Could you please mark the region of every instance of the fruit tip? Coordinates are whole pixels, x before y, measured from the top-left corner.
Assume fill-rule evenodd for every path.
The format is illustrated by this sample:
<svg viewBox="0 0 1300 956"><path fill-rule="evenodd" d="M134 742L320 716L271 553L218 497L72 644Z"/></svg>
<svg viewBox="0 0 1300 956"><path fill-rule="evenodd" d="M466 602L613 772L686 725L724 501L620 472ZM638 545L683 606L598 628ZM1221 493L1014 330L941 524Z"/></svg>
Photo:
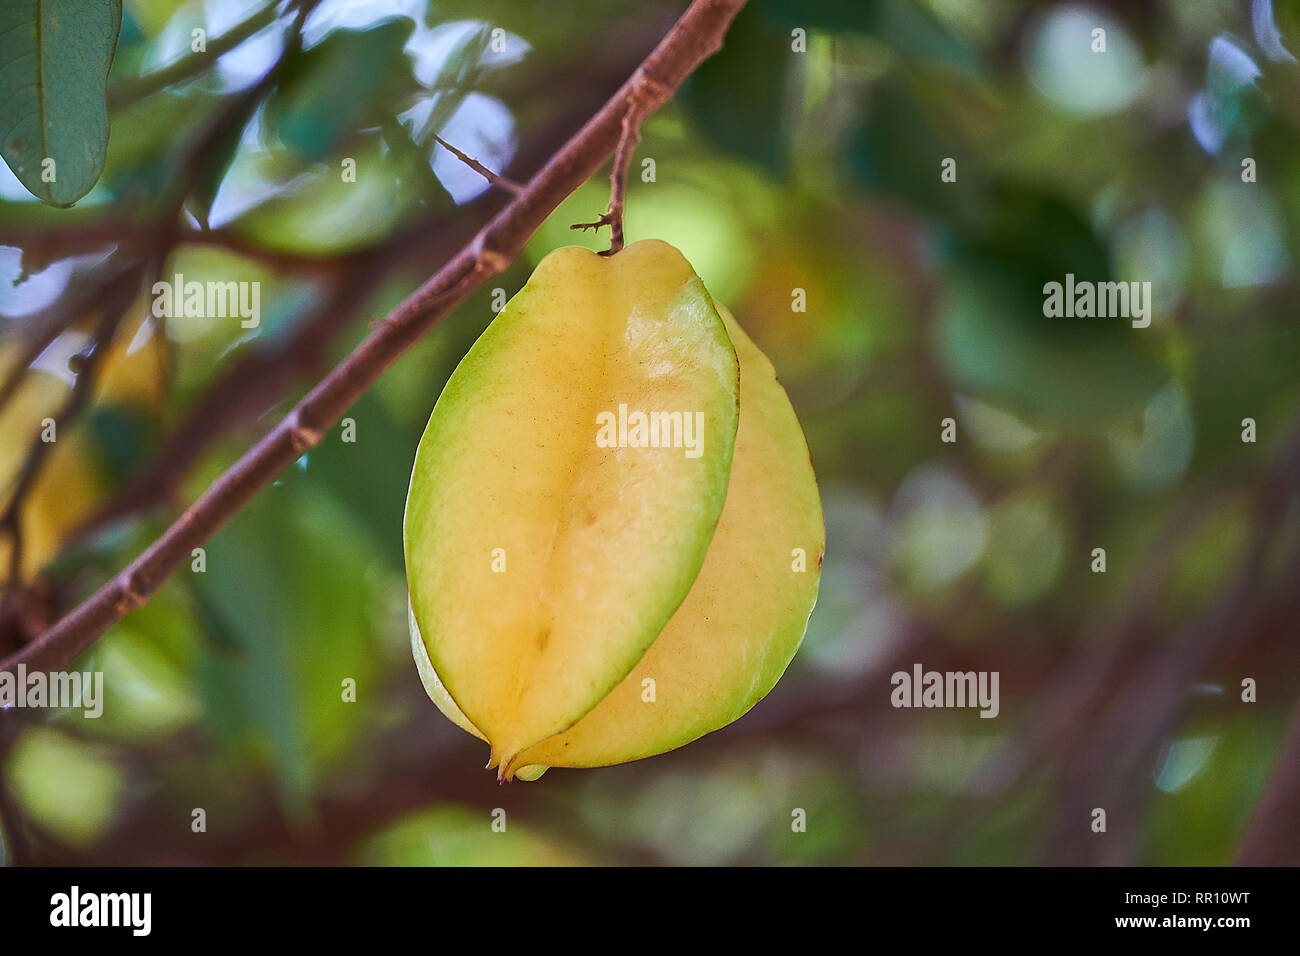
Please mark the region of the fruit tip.
<svg viewBox="0 0 1300 956"><path fill-rule="evenodd" d="M520 755L520 751L514 750L502 758L498 770L498 781L512 782L515 779L518 759Z"/></svg>

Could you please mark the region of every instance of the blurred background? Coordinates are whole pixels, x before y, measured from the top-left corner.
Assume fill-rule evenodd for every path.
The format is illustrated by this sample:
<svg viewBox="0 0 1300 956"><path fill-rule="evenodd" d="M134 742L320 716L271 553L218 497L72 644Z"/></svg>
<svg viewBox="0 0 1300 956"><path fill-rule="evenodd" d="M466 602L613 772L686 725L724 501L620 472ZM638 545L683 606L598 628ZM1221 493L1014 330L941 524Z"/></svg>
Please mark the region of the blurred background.
<svg viewBox="0 0 1300 956"><path fill-rule="evenodd" d="M1259 801L1280 757L1300 679L1296 640L1300 457L1296 258L1300 253L1300 3L1239 0L1042 3L1025 0L750 0L716 56L644 128L628 191L627 234L674 242L772 359L805 428L823 494L829 538L820 596L803 648L773 693L738 723L667 756L498 787L481 744L446 721L426 698L408 651L401 517L414 448L446 377L493 316L493 288L512 296L544 253L564 244L608 245L568 226L597 218L609 200L603 173L565 201L510 269L442 322L350 410L355 442L335 429L207 545L203 573L184 568L76 663L105 673L105 712L11 710L0 714L0 859L12 863L554 864L1229 863L1249 844L1300 854L1299 833ZM0 488L3 585L0 656L11 653L122 567L325 372L508 200L433 138L523 181L616 89L686 7L681 1L321 0L306 17L252 0L128 0L109 84L112 133L103 179L73 210L42 206L0 165ZM892 708L890 673L926 669L999 671L1001 714ZM179 273L188 281L260 281L262 321L150 316L143 288ZM1065 278L1151 282L1152 322L1043 317L1043 284ZM29 466L43 417L60 415L58 444ZM189 57L195 28L222 54L209 69ZM1107 834L1092 832L1095 807L1107 810Z"/></svg>

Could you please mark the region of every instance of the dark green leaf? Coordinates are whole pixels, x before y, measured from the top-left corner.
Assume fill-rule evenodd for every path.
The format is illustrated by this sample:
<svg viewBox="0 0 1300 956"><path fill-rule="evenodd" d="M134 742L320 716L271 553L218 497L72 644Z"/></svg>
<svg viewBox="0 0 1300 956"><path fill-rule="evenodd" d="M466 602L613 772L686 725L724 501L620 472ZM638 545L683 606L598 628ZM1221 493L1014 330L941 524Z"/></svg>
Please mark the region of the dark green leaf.
<svg viewBox="0 0 1300 956"><path fill-rule="evenodd" d="M284 81L268 103L268 115L283 142L310 160L325 158L377 100L388 99L396 79L410 79L410 65L402 49L412 33L414 22L404 18L387 21L364 32L337 30L313 48L295 53L286 68Z"/></svg>
<svg viewBox="0 0 1300 956"><path fill-rule="evenodd" d="M375 557L345 511L303 483L301 472L291 469L207 544L205 573L192 575L204 625L213 643L201 666L201 687L211 728L228 748L246 748L269 757L285 799L292 807L312 788L324 766L341 755L367 724L361 712L341 699L342 680L355 679L360 700L371 701L376 677L376 634L384 619L371 601L375 589L366 582Z"/></svg>
<svg viewBox="0 0 1300 956"><path fill-rule="evenodd" d="M439 133L461 105L467 94L477 86L483 77L483 57L487 50L490 34L489 28L485 26L466 34L446 60L433 84L434 93L429 114L419 126L411 130L410 138L418 145L431 146L433 135Z"/></svg>
<svg viewBox="0 0 1300 956"><path fill-rule="evenodd" d="M1126 318L1045 317L1043 287L1050 282L1064 283L1068 273L1082 281L1101 282L1111 280L1109 255L1090 224L1073 205L1055 194L1032 188L1002 186L988 191L985 212L976 222L959 225L949 250L952 304L940 324L940 353L957 381L993 399L1006 401L1028 417L1083 427L1104 428L1138 412L1168 380L1163 368L1144 351L1145 343Z"/></svg>
<svg viewBox="0 0 1300 956"><path fill-rule="evenodd" d="M110 131L104 91L121 24L121 0L86 3L75 0L0 0L0 126L4 131L0 151L18 179L34 195L53 206L70 206L90 191L102 171Z"/></svg>
<svg viewBox="0 0 1300 956"><path fill-rule="evenodd" d="M402 567L402 523L407 485L410 479L409 456L415 437L403 431L392 418L385 405L371 392L362 397L346 416L355 422L355 443L343 442L341 425L332 429L324 442L311 452L307 465L305 479L327 491L369 531L378 552L398 570Z"/></svg>
<svg viewBox="0 0 1300 956"><path fill-rule="evenodd" d="M986 69L976 49L963 38L955 34L929 10L915 0L821 0L811 4L803 0L759 0L756 9L771 21L789 29L798 28L859 33L873 37L903 56L915 60L937 63L959 71L982 75Z"/></svg>
<svg viewBox="0 0 1300 956"><path fill-rule="evenodd" d="M953 283L950 305L939 325L939 354L957 383L993 400L1007 403L1027 418L1098 431L1136 414L1168 380L1163 368L1143 351L1126 318L1049 318L1042 315L1042 294L1030 301L1018 284L1004 284L997 275L965 276Z"/></svg>
<svg viewBox="0 0 1300 956"><path fill-rule="evenodd" d="M961 149L953 134L928 119L924 109L906 83L894 78L885 78L872 87L862 122L845 138L844 160L850 178L872 192L889 199L905 203L917 211L940 220L949 220L968 213L975 194L969 183L978 181L967 150ZM941 180L942 161L947 157L961 158L962 189Z"/></svg>
<svg viewBox="0 0 1300 956"><path fill-rule="evenodd" d="M721 51L704 62L685 84L682 95L684 103L695 119L700 133L720 148L753 160L774 175L783 176L787 163L786 131L783 116L786 69L790 49L789 38L762 18L742 13L729 31Z"/></svg>
<svg viewBox="0 0 1300 956"><path fill-rule="evenodd" d="M211 207L230 167L234 161L248 123L257 105L250 100L242 110L221 128L200 160L202 166L198 171L193 188L187 202L187 207L204 229L208 228Z"/></svg>
<svg viewBox="0 0 1300 956"><path fill-rule="evenodd" d="M96 406L87 416L87 423L97 456L97 462L110 480L116 483L123 481L147 458L155 433L150 417L140 409L125 405L113 404Z"/></svg>

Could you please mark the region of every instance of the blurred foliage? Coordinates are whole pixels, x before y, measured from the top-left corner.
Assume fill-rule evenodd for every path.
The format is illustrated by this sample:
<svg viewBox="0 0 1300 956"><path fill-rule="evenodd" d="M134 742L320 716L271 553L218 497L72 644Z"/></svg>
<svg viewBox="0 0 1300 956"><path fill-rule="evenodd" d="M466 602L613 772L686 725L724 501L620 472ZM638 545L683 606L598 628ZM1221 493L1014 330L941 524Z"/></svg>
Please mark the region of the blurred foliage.
<svg viewBox="0 0 1300 956"><path fill-rule="evenodd" d="M350 410L351 441L340 425L209 542L203 573L186 568L78 662L105 672L105 717L56 712L25 724L3 758L4 790L18 810L23 846L79 860L196 858L419 865L639 862L684 864L1027 863L1049 859L1065 794L1035 765L991 799L986 775L1009 746L1034 733L1037 707L1074 687L1073 667L1149 589L1156 595L1134 645L1178 658L1182 629L1217 607L1262 519L1277 541L1256 599L1289 594L1284 558L1300 539L1296 499L1263 519L1251 506L1300 413L1300 340L1295 313L1300 226L1298 3L1217 3L962 3L955 0L751 0L719 53L646 126L630 172L627 236L674 242L771 357L805 427L823 491L829 538L820 599L803 649L778 689L735 726L669 756L497 789L476 745L430 711L408 655L399 527L413 449L444 380L493 315L493 286L513 295L543 254L568 242L603 249L607 238L569 229L606 208L603 173L574 193L532 238L521 261L447 318ZM162 279L261 282L262 323L178 316L150 337L134 306L90 409L50 460L26 505L25 580L44 564L70 603L152 541L167 514L149 513L83 541L74 528L148 461L222 373L300 333L346 257L379 247L397 263L366 291L348 328L306 372L341 354L438 263L397 261L410 228L482 221L485 183L435 143L435 133L491 167L520 178L618 84L684 5L666 0L521 5L509 0L324 0L289 46L282 16L204 70L138 102L116 104L103 179L73 211L44 208L0 168L0 372L8 376L25 335L58 297L90 280L105 254L4 238L45 230L143 227L182 198L181 221L225 238L180 244L159 268ZM1300 671L1269 625L1211 662L1142 781L1134 859L1153 864L1228 862L1267 777ZM128 0L111 90L185 57L196 25L216 38L262 8L255 0ZM39 358L0 415L0 489L11 486L42 419L69 394L93 304ZM1001 671L1001 715L891 709L888 673L913 664ZM1152 283L1150 328L1119 318L1046 318L1043 286L1072 272L1079 280ZM306 384L222 439L177 495L191 501ZM1047 755L1061 763L1081 759L1103 720L1087 713ZM210 842L193 846L189 813L207 810ZM240 102L288 49L265 98ZM1259 704L1239 702L1241 677L1260 678ZM143 844L127 824L143 813L156 822ZM286 268L278 256L323 260L322 269ZM1095 547L1107 549L1107 573L1090 571Z"/></svg>
<svg viewBox="0 0 1300 956"><path fill-rule="evenodd" d="M495 830L484 826L481 815L460 807L449 806L432 808L395 823L366 841L359 851L356 862L365 865L400 866L556 866L577 865L583 862L561 843L539 836L518 824L512 825L505 819L503 829Z"/></svg>

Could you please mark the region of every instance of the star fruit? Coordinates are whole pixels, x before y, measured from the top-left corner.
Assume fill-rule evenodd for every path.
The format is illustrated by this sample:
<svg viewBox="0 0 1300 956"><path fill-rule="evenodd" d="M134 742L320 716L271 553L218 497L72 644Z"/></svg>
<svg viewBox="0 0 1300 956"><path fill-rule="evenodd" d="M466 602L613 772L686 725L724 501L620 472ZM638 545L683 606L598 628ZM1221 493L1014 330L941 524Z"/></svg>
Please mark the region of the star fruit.
<svg viewBox="0 0 1300 956"><path fill-rule="evenodd" d="M404 531L413 654L427 693L448 718L491 746L489 765L503 778L533 779L548 767L596 767L634 760L677 748L740 717L770 691L795 655L816 599L825 539L819 496L804 436L771 364L725 308L715 303L683 255L667 243L647 239L606 258L573 246L550 253L464 357L438 400L417 451L407 502Z"/></svg>

